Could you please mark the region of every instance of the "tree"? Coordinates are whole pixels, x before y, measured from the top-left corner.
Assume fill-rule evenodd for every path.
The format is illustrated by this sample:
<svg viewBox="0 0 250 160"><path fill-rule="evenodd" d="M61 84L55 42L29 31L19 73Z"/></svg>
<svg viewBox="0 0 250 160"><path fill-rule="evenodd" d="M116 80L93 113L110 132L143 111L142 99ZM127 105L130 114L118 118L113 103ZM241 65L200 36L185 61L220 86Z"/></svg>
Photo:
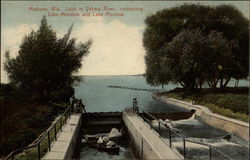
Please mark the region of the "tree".
<svg viewBox="0 0 250 160"><path fill-rule="evenodd" d="M145 57L146 61L146 65L148 66L146 69L146 81L151 84L155 86L157 86L161 85L163 90L163 85L170 81L172 79L168 79L171 77L168 74L170 73L163 70L167 68L160 68L157 66L161 65L161 59L157 59L158 57L162 57L160 56L151 56L151 54L149 54ZM161 54L161 52L156 52L153 54Z"/></svg>
<svg viewBox="0 0 250 160"><path fill-rule="evenodd" d="M206 41L206 46L204 46L206 54L204 57L207 60L206 65L206 73L205 77L209 86L216 89L217 83L220 83L220 87L222 88L226 87L226 86L232 77L236 76L238 75L233 73L237 70L237 63L240 63L235 60L235 56L237 56L232 52L239 47L237 42L234 40L229 41L227 38L223 37L222 33L221 33L213 31L207 36Z"/></svg>
<svg viewBox="0 0 250 160"><path fill-rule="evenodd" d="M180 70L175 70L169 66L178 65L186 66L189 70L193 59L186 54L185 64L180 64L183 62L175 60L172 65L166 63L168 60L162 66L162 63L156 62L162 59L171 57L168 47L175 38L175 40L182 31L190 31L199 30L202 36L211 39L205 43L210 43L210 47L214 44L214 48L210 48L211 54L209 54L209 60L214 62L209 64L219 63L218 62L222 63L225 59L216 59L217 53L222 57L230 59L230 67L227 62L219 65L220 70L220 76L218 75L210 79L212 75L204 75L201 71L194 73L195 75L186 74L185 79L192 78L189 80L195 82L194 77L200 77L198 81L202 84L204 80L205 80L213 86L216 85L209 82L215 81L217 85L220 80L221 87L225 87L231 78L240 79L246 78L249 71L248 64L249 58L248 54L249 48L249 29L248 31L249 21L242 14L239 10L232 6L228 5L223 5L215 7L196 5L183 5L181 6L162 10L153 15L147 17L145 21L146 25L146 28L144 32L143 43L146 50L146 54L145 58L146 64L146 78L148 83L154 85L159 85L155 82L166 80L162 83L167 83L170 81L176 81ZM197 47L194 51L199 52L203 51L203 54L195 53L200 56L206 56L207 50L200 50L199 45L193 44L192 47ZM211 69L209 73L214 73L219 74L218 65L209 68ZM227 47L222 47L226 50L225 55L222 56L222 51L218 46L222 45L223 42ZM173 48L175 58L184 58L179 56L176 51L178 47ZM190 83L188 88L192 87L191 82L185 82ZM167 74L168 78L161 78ZM186 41L186 46L190 42ZM216 46L216 42L221 42ZM189 60L190 64L188 64L187 57ZM200 57L201 60L205 58Z"/></svg>
<svg viewBox="0 0 250 160"><path fill-rule="evenodd" d="M164 46L161 50L161 52L165 53L162 59L162 63L161 68L166 68L166 73L167 71L170 75L172 81L180 83L182 86L191 90L200 86L202 86L204 80L203 77L203 73L205 73L200 70L204 70L205 66L204 68L201 57L202 55L203 46L207 46L205 44L205 37L201 34L200 30L196 30L192 31L183 31L173 38L173 41L172 41Z"/></svg>
<svg viewBox="0 0 250 160"><path fill-rule="evenodd" d="M10 58L9 54L10 53L6 52L6 56L5 69L7 71L11 84L27 93L32 96L46 101L53 100L53 95L61 96L65 101L73 92L73 83L79 79L73 75L78 71L81 66L81 61L84 55L86 56L92 43L91 40L85 43L76 44L76 41L73 37L71 40L70 36L72 29L72 25L63 38L57 38L56 34L48 24L45 15L41 21L40 28L36 32L32 31L29 35L25 36L20 47L20 49L16 58Z"/></svg>
<svg viewBox="0 0 250 160"><path fill-rule="evenodd" d="M162 56L161 63L161 68L165 68L167 73L172 78L171 80L179 83L185 88L192 90L196 88L201 88L206 81L210 87L215 87L220 79L221 82L221 87L225 86L230 78L230 75L226 74L231 72L228 70L232 69L231 65L233 60L232 55L232 48L235 46L234 41L230 42L225 38L224 38L220 32L212 31L209 35L205 36L203 35L200 30L184 30L174 37L173 40L163 47L159 52L166 53ZM223 79L228 77L224 83L223 84Z"/></svg>

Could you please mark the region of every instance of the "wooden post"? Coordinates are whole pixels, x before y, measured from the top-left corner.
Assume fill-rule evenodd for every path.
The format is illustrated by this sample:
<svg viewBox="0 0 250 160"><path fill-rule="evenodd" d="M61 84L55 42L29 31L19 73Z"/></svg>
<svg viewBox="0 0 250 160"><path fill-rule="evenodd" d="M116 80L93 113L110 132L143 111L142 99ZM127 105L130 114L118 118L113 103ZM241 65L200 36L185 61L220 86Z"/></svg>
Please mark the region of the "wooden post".
<svg viewBox="0 0 250 160"><path fill-rule="evenodd" d="M65 113L64 118L64 124L66 124L66 119L67 117Z"/></svg>
<svg viewBox="0 0 250 160"><path fill-rule="evenodd" d="M170 149L171 147L171 142L172 144L171 136L171 132L170 128L168 128L169 134L169 139Z"/></svg>
<svg viewBox="0 0 250 160"><path fill-rule="evenodd" d="M56 128L56 124L55 122L54 128L54 132L55 140L57 140L57 135Z"/></svg>
<svg viewBox="0 0 250 160"><path fill-rule="evenodd" d="M40 160L40 143L38 143L38 160Z"/></svg>
<svg viewBox="0 0 250 160"><path fill-rule="evenodd" d="M209 147L209 160L213 159L212 158L212 149L213 148Z"/></svg>
<svg viewBox="0 0 250 160"><path fill-rule="evenodd" d="M60 129L62 132L62 117L60 117Z"/></svg>
<svg viewBox="0 0 250 160"><path fill-rule="evenodd" d="M50 145L50 130L48 133L48 144L49 152L51 150Z"/></svg>
<svg viewBox="0 0 250 160"><path fill-rule="evenodd" d="M186 145L184 137L183 139L183 152L184 160L186 159Z"/></svg>
<svg viewBox="0 0 250 160"><path fill-rule="evenodd" d="M142 153L141 157L143 160L143 139L142 139L141 143L141 147L142 151L141 149L141 155Z"/></svg>
<svg viewBox="0 0 250 160"><path fill-rule="evenodd" d="M160 138L161 136L161 130L160 121L158 121L159 133Z"/></svg>

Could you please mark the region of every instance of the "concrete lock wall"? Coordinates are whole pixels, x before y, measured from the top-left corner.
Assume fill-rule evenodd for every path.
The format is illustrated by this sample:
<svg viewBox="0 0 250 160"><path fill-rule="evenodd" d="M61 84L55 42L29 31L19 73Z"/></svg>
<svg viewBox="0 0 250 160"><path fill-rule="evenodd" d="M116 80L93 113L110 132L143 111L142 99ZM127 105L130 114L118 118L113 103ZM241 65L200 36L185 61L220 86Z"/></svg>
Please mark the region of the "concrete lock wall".
<svg viewBox="0 0 250 160"><path fill-rule="evenodd" d="M182 155L178 152L174 146L171 149L167 143L166 145L166 141L160 138L158 134L152 129L136 114L129 110L125 110L124 112L123 110L123 120L128 130L131 140L132 148L135 149L138 154L139 157L143 159L177 159L179 160L184 159Z"/></svg>
<svg viewBox="0 0 250 160"><path fill-rule="evenodd" d="M51 143L51 150L47 152L43 158L41 159L46 160L56 159L59 160L67 160L72 159L72 158L77 146L78 137L81 130L81 126L82 120L81 121L82 115L81 113L74 113L74 114L70 116L70 117L67 121L62 128L62 132L61 130L57 135L57 140Z"/></svg>
<svg viewBox="0 0 250 160"><path fill-rule="evenodd" d="M80 138L78 138L81 131L82 119L82 115L81 113L77 123L76 124L75 123L76 127L71 140L64 159L67 160L72 159L73 155L75 152L79 139Z"/></svg>
<svg viewBox="0 0 250 160"><path fill-rule="evenodd" d="M199 105L195 105L182 101L164 96L157 96L156 94L152 94L152 97L157 100L159 100L163 102L171 104L184 108L192 110L190 109L192 109L196 110L195 115L203 122L214 127L225 130L226 131L234 134L246 140L249 140L249 124L241 121L230 118L214 113L213 113L207 108L203 106Z"/></svg>

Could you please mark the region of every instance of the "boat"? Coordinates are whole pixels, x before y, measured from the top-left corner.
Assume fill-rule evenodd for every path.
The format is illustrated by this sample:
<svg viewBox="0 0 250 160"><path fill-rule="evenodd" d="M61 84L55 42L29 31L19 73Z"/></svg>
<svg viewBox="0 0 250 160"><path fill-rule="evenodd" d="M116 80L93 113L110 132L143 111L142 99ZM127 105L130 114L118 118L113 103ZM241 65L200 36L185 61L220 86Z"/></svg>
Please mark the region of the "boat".
<svg viewBox="0 0 250 160"><path fill-rule="evenodd" d="M119 154L120 147L115 143L112 141L111 141L106 137L104 138L100 136L94 135L84 135L85 138L90 147L95 148L99 151L102 151L107 152L111 154ZM100 139L103 139L102 143L101 141L100 143Z"/></svg>

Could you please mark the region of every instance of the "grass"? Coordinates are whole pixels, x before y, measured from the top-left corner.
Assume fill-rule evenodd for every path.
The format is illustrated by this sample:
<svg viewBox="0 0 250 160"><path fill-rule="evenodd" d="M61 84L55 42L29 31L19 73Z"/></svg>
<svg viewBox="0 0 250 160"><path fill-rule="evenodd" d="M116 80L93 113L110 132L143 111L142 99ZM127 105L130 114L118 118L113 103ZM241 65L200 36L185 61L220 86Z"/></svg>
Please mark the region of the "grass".
<svg viewBox="0 0 250 160"><path fill-rule="evenodd" d="M220 114L225 116L231 118L239 120L246 122L248 122L248 88L228 88L224 90L222 90L204 89L198 92L194 93L186 93L182 90L181 89L177 89L164 93L160 93L167 96L173 98L189 102L194 99L196 105L197 104L205 106L211 110L212 112Z"/></svg>
<svg viewBox="0 0 250 160"><path fill-rule="evenodd" d="M18 160L25 160L29 159L34 160L32 159L37 160L38 154L38 147L35 147L28 149L21 153L17 155L16 155L15 159ZM41 158L45 155L49 148L48 143L49 143L48 140L48 136L46 136L40 143L40 152L41 150L40 156ZM55 139L55 131L53 127L49 132L50 136L50 143L53 144ZM60 132L60 123L57 123L55 127L56 127L56 133ZM66 124L64 123L65 117L63 117L62 120L62 125Z"/></svg>

